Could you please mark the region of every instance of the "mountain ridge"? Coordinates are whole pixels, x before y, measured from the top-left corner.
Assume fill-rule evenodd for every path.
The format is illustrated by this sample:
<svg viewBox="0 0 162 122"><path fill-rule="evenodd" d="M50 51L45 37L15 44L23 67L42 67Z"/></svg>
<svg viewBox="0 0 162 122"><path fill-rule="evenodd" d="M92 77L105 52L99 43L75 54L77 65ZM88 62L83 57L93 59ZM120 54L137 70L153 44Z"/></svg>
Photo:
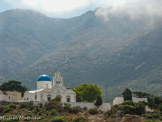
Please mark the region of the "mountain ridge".
<svg viewBox="0 0 162 122"><path fill-rule="evenodd" d="M4 17L7 13L0 14L0 39L1 45L0 45L2 57L0 61L0 82L10 79L19 80L32 89L35 88L37 77L42 74L45 73L52 77L55 71L61 71L65 80L65 85L69 87L74 87L77 85L84 83L94 83L100 86L103 90L103 96L105 93L105 84L108 84L108 96L118 95L125 87L129 87L135 90L142 90L160 95L162 91L158 88L162 88L161 84L162 80L162 74L160 73L162 69L162 54L161 41L162 37L160 33L162 32L162 26L160 23L161 18L153 18L154 22L152 25L148 18L145 18L137 20L133 20L129 17L124 15L118 16L110 15L109 20L104 22L101 18L96 16L94 11L87 12L80 16L68 19L64 19L50 18L46 16L38 14L29 14L26 9L27 14L13 15L9 14L7 18ZM12 20L10 17L16 18Z"/></svg>

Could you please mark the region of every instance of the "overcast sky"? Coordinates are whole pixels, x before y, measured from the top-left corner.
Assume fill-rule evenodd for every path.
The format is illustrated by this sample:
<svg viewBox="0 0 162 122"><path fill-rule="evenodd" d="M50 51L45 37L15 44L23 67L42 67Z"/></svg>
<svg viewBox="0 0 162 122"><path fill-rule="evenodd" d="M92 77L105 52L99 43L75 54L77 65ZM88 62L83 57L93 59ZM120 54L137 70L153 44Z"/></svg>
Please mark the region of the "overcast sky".
<svg viewBox="0 0 162 122"><path fill-rule="evenodd" d="M85 12L89 10L93 10L98 7L111 8L111 12L123 11L127 11L129 14L133 15L138 14L142 14L147 13L152 15L154 14L158 15L162 15L162 0L0 0L0 12L7 10L16 8L27 9L31 9L39 11L49 16L53 17L70 18L68 17L78 16ZM109 13L110 9L106 10L104 9L97 11L97 15L102 15L105 17L107 17L108 13Z"/></svg>

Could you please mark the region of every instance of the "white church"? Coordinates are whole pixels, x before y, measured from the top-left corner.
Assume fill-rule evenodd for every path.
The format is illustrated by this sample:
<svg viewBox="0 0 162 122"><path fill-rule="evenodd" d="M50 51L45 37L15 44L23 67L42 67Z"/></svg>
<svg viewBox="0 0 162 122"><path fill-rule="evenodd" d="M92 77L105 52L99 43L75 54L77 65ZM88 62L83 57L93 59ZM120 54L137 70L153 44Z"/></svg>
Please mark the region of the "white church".
<svg viewBox="0 0 162 122"><path fill-rule="evenodd" d="M73 90L65 88L63 84L63 77L62 77L60 72L56 72L54 77L53 78L53 82L49 76L44 74L39 77L37 81L37 89L32 91L26 91L24 94L23 101L26 102L31 102L29 101L36 102L46 102L51 100L52 99L56 98L58 95L61 99L61 102L76 102L76 94Z"/></svg>

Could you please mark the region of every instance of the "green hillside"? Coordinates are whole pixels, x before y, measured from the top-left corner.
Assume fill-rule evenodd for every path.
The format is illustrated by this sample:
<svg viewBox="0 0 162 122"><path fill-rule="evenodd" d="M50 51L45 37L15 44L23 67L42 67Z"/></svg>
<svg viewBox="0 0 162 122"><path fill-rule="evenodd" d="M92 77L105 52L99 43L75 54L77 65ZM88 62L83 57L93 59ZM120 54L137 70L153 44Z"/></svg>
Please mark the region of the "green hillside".
<svg viewBox="0 0 162 122"><path fill-rule="evenodd" d="M63 74L65 87L74 87L83 83L94 83L99 85L104 91L106 83L108 86L108 94L110 98L113 96L121 94L122 90L128 87L135 91L135 90L146 91L158 95L162 95L162 34L162 26L161 22L162 18L157 17L151 18L147 15L142 18L134 20L125 15L110 15L109 20L105 21L95 15L95 11L90 11L80 16L68 19L50 18L38 12L27 10L21 10L18 9L6 11L0 14L0 52L1 56L0 61L0 83L9 79L20 80L31 89L35 89L37 77L42 74L45 73L52 77L56 71L61 71Z"/></svg>

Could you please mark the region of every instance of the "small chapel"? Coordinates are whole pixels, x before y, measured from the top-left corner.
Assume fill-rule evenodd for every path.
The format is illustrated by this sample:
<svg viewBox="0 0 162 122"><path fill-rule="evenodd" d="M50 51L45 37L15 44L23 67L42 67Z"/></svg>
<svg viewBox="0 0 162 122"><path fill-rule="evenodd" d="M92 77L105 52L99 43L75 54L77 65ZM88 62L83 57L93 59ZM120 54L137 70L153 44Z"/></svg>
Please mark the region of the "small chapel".
<svg viewBox="0 0 162 122"><path fill-rule="evenodd" d="M30 91L26 91L24 94L23 101L26 102L31 102L29 101L36 102L46 102L51 100L52 99L56 98L58 95L61 99L61 102L76 102L76 94L73 90L69 89L67 89L64 85L63 81L63 77L61 76L61 72L56 72L54 77L53 78L53 82L49 76L44 74L40 76L39 77L37 81L37 89L35 90Z"/></svg>

